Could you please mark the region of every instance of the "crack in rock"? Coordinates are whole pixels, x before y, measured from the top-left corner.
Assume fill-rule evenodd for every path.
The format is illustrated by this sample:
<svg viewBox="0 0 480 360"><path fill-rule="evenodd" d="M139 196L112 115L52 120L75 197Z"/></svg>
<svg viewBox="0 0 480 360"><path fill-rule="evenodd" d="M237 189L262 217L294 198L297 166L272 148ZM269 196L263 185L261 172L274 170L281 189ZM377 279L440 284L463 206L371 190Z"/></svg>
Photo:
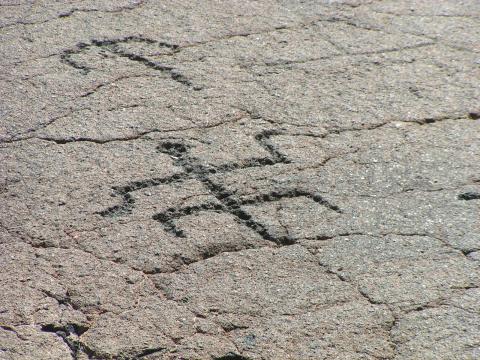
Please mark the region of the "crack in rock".
<svg viewBox="0 0 480 360"><path fill-rule="evenodd" d="M87 355L89 359L92 358L93 354L92 350L87 347L81 342L79 341L79 337L88 330L88 328L77 324L68 324L63 326L59 326L52 324L48 324L41 327L41 331L46 332L53 333L60 337L70 350L73 359L75 360L79 359L80 353L83 353Z"/></svg>
<svg viewBox="0 0 480 360"><path fill-rule="evenodd" d="M461 200L469 201L470 200L476 200L480 199L480 193L471 191L472 192L466 192L458 195L458 199Z"/></svg>

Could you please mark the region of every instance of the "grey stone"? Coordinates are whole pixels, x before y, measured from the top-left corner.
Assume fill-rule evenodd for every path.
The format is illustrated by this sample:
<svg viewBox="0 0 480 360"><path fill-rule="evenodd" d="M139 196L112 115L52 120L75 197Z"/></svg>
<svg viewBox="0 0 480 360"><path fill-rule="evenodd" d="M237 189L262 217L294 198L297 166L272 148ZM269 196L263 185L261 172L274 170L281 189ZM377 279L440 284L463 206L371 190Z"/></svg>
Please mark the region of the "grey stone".
<svg viewBox="0 0 480 360"><path fill-rule="evenodd" d="M309 0L219 1L85 0L66 1L5 1L0 4L0 359L473 359L480 358L479 284L480 280L480 110L479 69L480 7L478 1Z"/></svg>

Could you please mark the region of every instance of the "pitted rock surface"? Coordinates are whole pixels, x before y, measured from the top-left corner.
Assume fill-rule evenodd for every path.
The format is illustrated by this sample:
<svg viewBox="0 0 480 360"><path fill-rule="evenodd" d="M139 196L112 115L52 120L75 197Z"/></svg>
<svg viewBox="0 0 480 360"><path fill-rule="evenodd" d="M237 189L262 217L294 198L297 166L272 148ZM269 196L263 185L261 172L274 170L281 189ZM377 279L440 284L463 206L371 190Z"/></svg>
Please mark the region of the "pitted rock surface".
<svg viewBox="0 0 480 360"><path fill-rule="evenodd" d="M0 0L0 359L398 359L480 359L480 1L441 0L205 1L48 1Z"/></svg>

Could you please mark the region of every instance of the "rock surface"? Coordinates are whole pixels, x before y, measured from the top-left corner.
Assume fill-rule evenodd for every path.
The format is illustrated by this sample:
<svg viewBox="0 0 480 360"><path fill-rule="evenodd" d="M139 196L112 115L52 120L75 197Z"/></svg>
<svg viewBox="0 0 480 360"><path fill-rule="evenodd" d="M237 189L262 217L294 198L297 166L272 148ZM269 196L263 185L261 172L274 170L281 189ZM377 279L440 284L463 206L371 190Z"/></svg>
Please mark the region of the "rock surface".
<svg viewBox="0 0 480 360"><path fill-rule="evenodd" d="M480 349L480 1L441 0L205 1L196 4L186 0L52 1L3 0L0 9L0 359L479 359Z"/></svg>

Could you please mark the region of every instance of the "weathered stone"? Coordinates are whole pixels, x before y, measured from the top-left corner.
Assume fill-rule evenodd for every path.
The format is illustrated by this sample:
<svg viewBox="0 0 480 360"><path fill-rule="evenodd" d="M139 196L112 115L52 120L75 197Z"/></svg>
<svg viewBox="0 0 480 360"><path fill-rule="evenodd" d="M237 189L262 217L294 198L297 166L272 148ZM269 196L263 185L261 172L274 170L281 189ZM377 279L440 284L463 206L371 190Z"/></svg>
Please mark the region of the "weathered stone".
<svg viewBox="0 0 480 360"><path fill-rule="evenodd" d="M0 359L473 359L480 357L479 285L480 281L480 176L479 1L438 0L205 1L198 5L185 0L43 1L3 1L0 5Z"/></svg>

